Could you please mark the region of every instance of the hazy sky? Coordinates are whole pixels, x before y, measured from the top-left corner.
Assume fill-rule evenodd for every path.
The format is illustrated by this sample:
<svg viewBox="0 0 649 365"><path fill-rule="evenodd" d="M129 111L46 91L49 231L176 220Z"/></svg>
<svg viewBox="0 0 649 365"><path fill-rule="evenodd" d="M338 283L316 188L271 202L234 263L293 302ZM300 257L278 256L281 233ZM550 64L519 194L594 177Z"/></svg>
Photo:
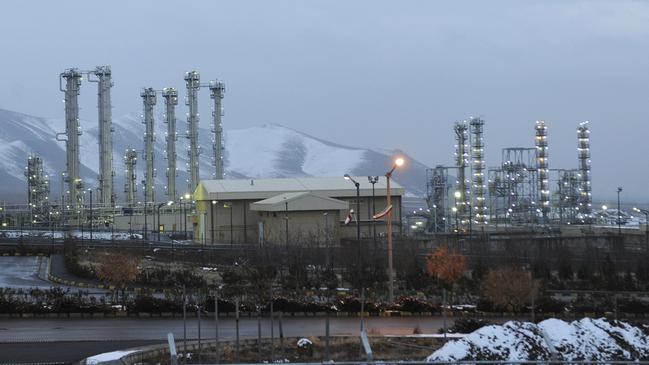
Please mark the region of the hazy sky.
<svg viewBox="0 0 649 365"><path fill-rule="evenodd" d="M0 6L0 108L48 117L64 117L62 94L58 90L58 74L69 66L90 69L97 65L112 65L115 85L113 89L114 115L141 111L140 87L176 86L184 93L183 72L196 68L205 82L218 77L226 83L224 128L231 129L276 122L328 140L348 145L403 150L429 166L451 163L453 152L452 123L476 114L487 120L485 137L488 166L499 164L501 148L511 146L533 147L534 122L542 118L549 124L550 168L576 168L576 126L582 120L591 120L594 200L612 199L619 184L625 188L623 196L649 201L645 188L649 175L648 148L645 141L649 133L649 1L273 1L3 1ZM96 84L82 85L82 118L96 119ZM209 92L202 92L202 124L209 121ZM179 116L186 110L180 105Z"/></svg>

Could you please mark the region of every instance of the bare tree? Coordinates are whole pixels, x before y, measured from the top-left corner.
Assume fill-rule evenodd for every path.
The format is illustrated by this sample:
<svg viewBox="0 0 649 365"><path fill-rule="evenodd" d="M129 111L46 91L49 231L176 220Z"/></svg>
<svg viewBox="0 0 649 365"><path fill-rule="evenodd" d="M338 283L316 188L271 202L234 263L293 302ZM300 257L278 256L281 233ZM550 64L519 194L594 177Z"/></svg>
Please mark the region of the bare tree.
<svg viewBox="0 0 649 365"><path fill-rule="evenodd" d="M533 278L531 273L522 269L513 267L507 267L490 270L482 283L482 288L485 298L491 302L494 306L510 311L520 311L525 305L529 304L537 297L539 290L539 281Z"/></svg>
<svg viewBox="0 0 649 365"><path fill-rule="evenodd" d="M117 290L122 290L122 300L124 300L124 295L126 286L135 280L138 272L138 267L139 259L120 252L108 252L99 257L96 273L98 278L103 281L114 287L113 294L115 294Z"/></svg>

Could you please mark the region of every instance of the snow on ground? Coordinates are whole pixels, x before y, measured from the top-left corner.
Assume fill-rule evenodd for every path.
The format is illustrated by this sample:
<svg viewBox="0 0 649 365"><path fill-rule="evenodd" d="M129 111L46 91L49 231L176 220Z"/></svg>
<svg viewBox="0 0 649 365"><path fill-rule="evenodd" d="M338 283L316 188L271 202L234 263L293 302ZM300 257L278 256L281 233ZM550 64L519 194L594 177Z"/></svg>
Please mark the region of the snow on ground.
<svg viewBox="0 0 649 365"><path fill-rule="evenodd" d="M570 361L575 360L609 361L618 360L649 360L649 338L642 330L624 322L585 318L577 321L567 322L556 319L549 319L536 324L525 322L510 321L502 325L486 326L459 340L449 342L428 357L426 361L481 360L507 360L511 361L528 360L552 360L552 352L556 350L558 359Z"/></svg>
<svg viewBox="0 0 649 365"><path fill-rule="evenodd" d="M98 365L104 362L120 360L121 358L136 351L134 349L129 351L116 351L100 354L87 358L85 363L88 365Z"/></svg>

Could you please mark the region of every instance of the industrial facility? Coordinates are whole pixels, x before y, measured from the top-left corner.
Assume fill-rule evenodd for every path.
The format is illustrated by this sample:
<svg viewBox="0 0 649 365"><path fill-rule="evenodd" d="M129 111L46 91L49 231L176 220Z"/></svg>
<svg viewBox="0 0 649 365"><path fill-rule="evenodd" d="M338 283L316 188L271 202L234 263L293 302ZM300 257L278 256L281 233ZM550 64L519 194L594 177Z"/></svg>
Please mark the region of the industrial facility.
<svg viewBox="0 0 649 365"><path fill-rule="evenodd" d="M60 175L62 180L60 196L51 195L48 175L44 172L42 158L35 155L29 156L25 170L28 192L28 211L18 207L12 219L8 209L3 211L3 224L29 224L35 227L59 227L63 229L95 226L143 233L182 232L182 237L205 243L255 243L280 242L298 238L296 229L290 230L291 225L301 227L299 233L319 242L355 237L365 239L385 235L384 220L372 219L377 205L381 209L388 206L384 177L359 178L359 197L354 199L354 188L341 178L314 178L239 180L225 179L222 117L225 86L219 79L203 83L198 71L184 73L186 116L186 130L178 133L176 121L176 110L180 94L176 87L141 88L143 135L141 148L129 146L123 154L124 196L119 199L114 186L113 134L111 106L112 71L110 66L98 66L91 70L67 69L59 75L59 87L65 97L65 131L56 135L57 140L65 142L66 168ZM530 130L530 146L501 148L499 164L489 167L485 160L485 119L472 117L452 125L455 144L453 165L438 165L426 171L426 209L413 212L417 216L401 215L403 188L397 186L394 190L397 233L412 232L408 219L415 219L420 232L428 234L491 231L513 227L545 227L567 225L588 225L596 223L592 206L590 139L589 122L580 123L576 129L577 151L575 166L556 168L549 163L548 126L545 121L537 121ZM96 186L89 186L80 175L79 137L83 131L79 119L79 97L84 79L98 85L97 91L99 168ZM199 140L198 96L202 89L208 89L212 103L210 171L209 178L201 177L199 166L203 155ZM166 126L164 152L166 161L165 186L156 193L156 156L154 152L157 95L164 99L162 118ZM188 139L187 187L178 184L177 143L179 135ZM359 233L343 224L353 209L359 212ZM138 180L138 157L142 159L142 181Z"/></svg>
<svg viewBox="0 0 649 365"><path fill-rule="evenodd" d="M432 233L439 232L481 231L514 226L589 224L593 223L590 171L590 142L588 122L580 123L577 129L577 167L567 169L551 169L549 163L548 140L548 127L544 121L536 121L534 145L529 147L506 147L501 150L501 160L499 165L485 168L484 153L485 146L483 137L485 122L479 118L470 118L469 121L455 122L453 129L456 142L455 149L455 164L451 166L440 165L427 170L427 202L430 213L427 230Z"/></svg>

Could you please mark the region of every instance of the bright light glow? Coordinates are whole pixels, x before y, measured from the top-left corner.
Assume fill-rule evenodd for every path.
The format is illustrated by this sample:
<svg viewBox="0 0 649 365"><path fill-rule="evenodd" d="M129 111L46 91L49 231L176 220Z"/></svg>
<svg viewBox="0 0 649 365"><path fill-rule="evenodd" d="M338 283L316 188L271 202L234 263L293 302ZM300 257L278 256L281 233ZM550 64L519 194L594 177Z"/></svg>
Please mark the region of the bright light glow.
<svg viewBox="0 0 649 365"><path fill-rule="evenodd" d="M188 193L187 192L184 196L185 199L189 199L190 198L190 194Z"/></svg>
<svg viewBox="0 0 649 365"><path fill-rule="evenodd" d="M455 191L454 195L456 199L457 197L458 199L461 198L462 195L460 191Z"/></svg>
<svg viewBox="0 0 649 365"><path fill-rule="evenodd" d="M394 163L395 163L395 165L399 167L403 165L405 162L406 161L402 158L400 157L396 159Z"/></svg>
<svg viewBox="0 0 649 365"><path fill-rule="evenodd" d="M608 207L606 205L602 205L602 210L607 210Z"/></svg>

